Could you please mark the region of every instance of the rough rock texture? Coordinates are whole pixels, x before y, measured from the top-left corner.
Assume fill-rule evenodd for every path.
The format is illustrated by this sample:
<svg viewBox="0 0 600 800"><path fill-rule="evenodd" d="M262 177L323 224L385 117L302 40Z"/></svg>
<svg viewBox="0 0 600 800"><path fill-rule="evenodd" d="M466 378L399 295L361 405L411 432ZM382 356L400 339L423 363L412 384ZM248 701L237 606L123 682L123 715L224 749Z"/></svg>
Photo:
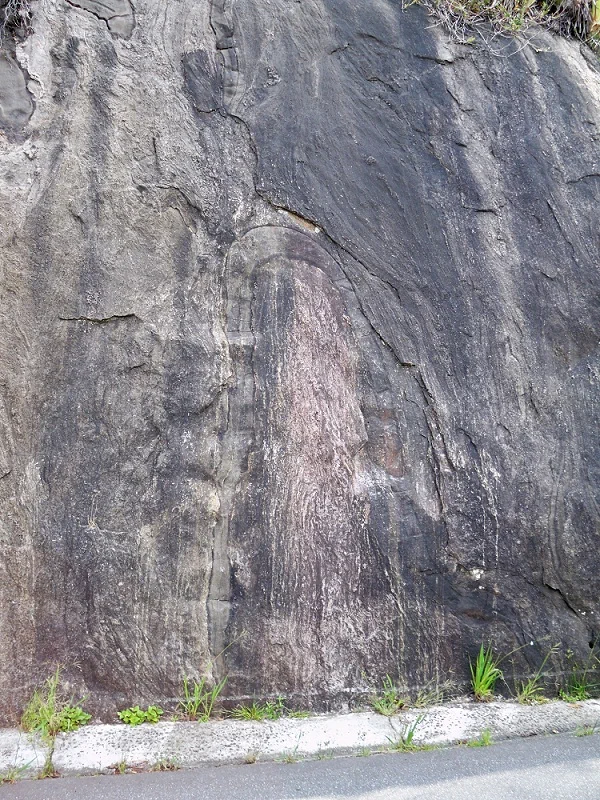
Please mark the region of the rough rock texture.
<svg viewBox="0 0 600 800"><path fill-rule="evenodd" d="M536 641L517 655L517 670L537 665L555 641L584 659L600 629L598 357L599 316L600 78L598 64L584 48L546 34L490 49L453 45L418 6L403 12L396 0L265 0L84 1L34 0L33 34L19 45L5 39L0 69L0 684L2 713L13 714L35 680L60 661L99 707L177 696L183 674L229 675L228 696L283 694L307 705L338 704L389 674L411 686L468 672L466 655L491 638L501 650Z"/></svg>

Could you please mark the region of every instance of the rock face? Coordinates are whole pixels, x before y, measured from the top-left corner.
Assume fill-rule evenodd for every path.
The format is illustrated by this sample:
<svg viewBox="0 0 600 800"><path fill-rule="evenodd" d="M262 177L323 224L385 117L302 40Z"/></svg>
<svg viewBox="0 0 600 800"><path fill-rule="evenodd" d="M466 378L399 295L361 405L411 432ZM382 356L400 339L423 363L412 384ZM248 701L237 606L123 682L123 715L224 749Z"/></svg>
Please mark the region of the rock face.
<svg viewBox="0 0 600 800"><path fill-rule="evenodd" d="M535 667L555 642L585 659L600 628L598 349L599 330L600 70L586 49L546 33L489 47L456 45L415 5L403 12L394 0L367 4L349 0L184 0L172 4L153 0L34 0L33 34L17 45L6 36L0 66L0 293L0 706L6 719L16 712L34 682L60 662L102 711L124 702L175 698L184 674L228 675L229 698L280 693L305 706L339 705L389 674L410 686L467 675L468 655L490 639L501 652L534 640L516 655L518 672Z"/></svg>

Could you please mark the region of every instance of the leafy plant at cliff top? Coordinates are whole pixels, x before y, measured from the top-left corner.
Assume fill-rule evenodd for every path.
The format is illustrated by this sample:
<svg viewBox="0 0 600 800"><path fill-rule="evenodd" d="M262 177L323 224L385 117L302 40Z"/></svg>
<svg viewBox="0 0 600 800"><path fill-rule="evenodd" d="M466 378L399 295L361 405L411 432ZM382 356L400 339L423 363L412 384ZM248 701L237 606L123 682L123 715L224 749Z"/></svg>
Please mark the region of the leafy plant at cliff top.
<svg viewBox="0 0 600 800"><path fill-rule="evenodd" d="M152 723L157 723L164 712L159 706L154 705L150 705L145 711L138 706L130 707L119 712L117 717L124 723L133 726L139 725L145 722Z"/></svg>
<svg viewBox="0 0 600 800"><path fill-rule="evenodd" d="M21 720L23 730L37 733L46 741L52 740L58 733L73 731L86 724L91 719L91 715L83 710L82 705L85 698L75 702L73 697L68 698L61 688L61 668L57 667L55 672L44 683L42 687L36 690L24 710Z"/></svg>

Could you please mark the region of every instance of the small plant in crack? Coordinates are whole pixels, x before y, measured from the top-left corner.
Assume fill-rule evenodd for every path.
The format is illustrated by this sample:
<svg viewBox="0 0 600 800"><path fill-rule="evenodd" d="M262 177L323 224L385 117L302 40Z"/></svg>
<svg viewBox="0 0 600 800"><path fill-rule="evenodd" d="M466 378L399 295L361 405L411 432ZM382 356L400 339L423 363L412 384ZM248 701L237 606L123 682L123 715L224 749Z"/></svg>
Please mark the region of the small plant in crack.
<svg viewBox="0 0 600 800"><path fill-rule="evenodd" d="M32 762L22 765L13 765L4 772L0 774L0 785L5 784L13 784L23 778L26 771Z"/></svg>
<svg viewBox="0 0 600 800"><path fill-rule="evenodd" d="M397 752L414 752L424 750L430 750L435 749L435 745L424 743L416 743L414 739L416 731L424 718L424 714L420 714L412 723L406 725L403 730L398 739L394 740L387 738L390 743L390 750Z"/></svg>
<svg viewBox="0 0 600 800"><path fill-rule="evenodd" d="M157 761L151 766L150 771L157 772L178 771L176 770L180 769L179 763L176 759L172 758L162 758Z"/></svg>
<svg viewBox="0 0 600 800"><path fill-rule="evenodd" d="M53 764L52 757L52 752L47 757L44 765L41 771L38 776L39 779L54 778L59 777L59 774L55 768Z"/></svg>
<svg viewBox="0 0 600 800"><path fill-rule="evenodd" d="M389 675L386 675L383 684L383 689L380 695L375 696L371 698L371 705L374 711L385 716L391 716L397 713L407 705L407 701L401 694Z"/></svg>
<svg viewBox="0 0 600 800"><path fill-rule="evenodd" d="M491 731L490 729L484 729L479 736L466 742L468 747L485 747L491 745L493 742Z"/></svg>
<svg viewBox="0 0 600 800"><path fill-rule="evenodd" d="M581 725L576 728L575 732L575 736L579 737L590 736L595 734L598 728L598 721L592 725Z"/></svg>
<svg viewBox="0 0 600 800"><path fill-rule="evenodd" d="M412 704L415 708L421 708L442 703L446 697L450 696L455 689L453 682L450 679L440 684L431 682L419 690Z"/></svg>

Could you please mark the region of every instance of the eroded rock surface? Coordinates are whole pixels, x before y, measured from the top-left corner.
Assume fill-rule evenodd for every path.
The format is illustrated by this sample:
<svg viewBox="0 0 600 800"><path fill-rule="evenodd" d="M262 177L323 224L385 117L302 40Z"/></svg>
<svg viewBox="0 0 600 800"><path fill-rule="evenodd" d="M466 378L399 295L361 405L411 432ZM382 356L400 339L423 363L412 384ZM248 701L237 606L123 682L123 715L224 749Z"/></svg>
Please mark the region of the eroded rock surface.
<svg viewBox="0 0 600 800"><path fill-rule="evenodd" d="M25 75L18 64L7 54L0 53L0 129L8 133L22 129L27 123L33 111L32 100L27 88Z"/></svg>
<svg viewBox="0 0 600 800"><path fill-rule="evenodd" d="M135 24L134 11L130 0L67 0L73 7L77 7L94 14L97 18L105 21L110 32L116 35L126 37L130 36Z"/></svg>
<svg viewBox="0 0 600 800"><path fill-rule="evenodd" d="M37 0L32 35L1 63L18 65L8 138L0 138L1 290L0 325L0 680L2 711L8 718L50 664L63 663L97 708L176 697L184 674L228 675L228 696L284 694L305 705L339 704L391 674L410 686L467 675L467 655L491 638L500 651L535 641L517 654L517 672L536 666L556 641L584 659L599 632L598 417L600 74L592 54L543 32L502 52L453 44L420 8L385 0L369 6L349 0L163 2L57 4Z"/></svg>

